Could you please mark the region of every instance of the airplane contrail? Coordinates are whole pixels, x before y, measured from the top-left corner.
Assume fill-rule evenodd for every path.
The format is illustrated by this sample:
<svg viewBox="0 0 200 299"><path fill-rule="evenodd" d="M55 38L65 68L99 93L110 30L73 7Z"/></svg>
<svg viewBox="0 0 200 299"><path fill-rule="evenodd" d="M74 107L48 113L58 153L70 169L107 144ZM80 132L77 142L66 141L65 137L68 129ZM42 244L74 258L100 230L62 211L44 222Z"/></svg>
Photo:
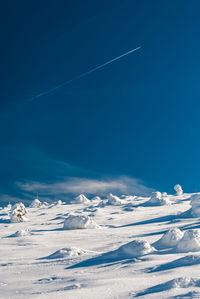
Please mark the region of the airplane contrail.
<svg viewBox="0 0 200 299"><path fill-rule="evenodd" d="M95 67L92 69L74 77L73 78L58 85L39 94L35 96L31 99L32 101L41 97L49 94L64 86L85 76L90 74L95 71L100 69L107 65L112 63L113 62L126 56L140 49L142 47L140 46L136 48L135 48L108 61L100 65Z"/></svg>

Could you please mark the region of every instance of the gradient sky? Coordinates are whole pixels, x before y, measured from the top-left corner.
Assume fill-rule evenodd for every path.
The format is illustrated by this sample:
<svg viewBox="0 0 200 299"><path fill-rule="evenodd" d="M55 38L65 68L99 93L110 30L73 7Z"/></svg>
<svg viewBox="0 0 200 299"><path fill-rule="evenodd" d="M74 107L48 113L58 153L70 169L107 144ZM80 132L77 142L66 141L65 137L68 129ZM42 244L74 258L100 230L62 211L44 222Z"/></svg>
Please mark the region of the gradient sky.
<svg viewBox="0 0 200 299"><path fill-rule="evenodd" d="M163 191L172 192L173 185L179 182L187 192L200 191L199 173L200 169L199 151L200 147L200 20L199 16L200 4L198 0L173 0L163 1L157 0L63 1L38 0L4 1L0 3L1 26L0 30L1 38L0 127L1 149L0 184L1 194L17 195L19 191L16 182L26 181L49 182L61 181L67 177L83 177L94 179L124 176L141 179L145 185ZM30 102L32 97L138 46L142 46L140 50L54 92Z"/></svg>

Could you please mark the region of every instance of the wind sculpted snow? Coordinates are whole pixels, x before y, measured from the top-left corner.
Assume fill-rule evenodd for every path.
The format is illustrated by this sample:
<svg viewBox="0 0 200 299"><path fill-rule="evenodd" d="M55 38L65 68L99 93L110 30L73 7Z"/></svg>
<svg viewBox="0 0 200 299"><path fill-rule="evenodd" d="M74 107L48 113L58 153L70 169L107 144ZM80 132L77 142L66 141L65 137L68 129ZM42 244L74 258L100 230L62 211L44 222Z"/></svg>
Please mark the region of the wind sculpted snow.
<svg viewBox="0 0 200 299"><path fill-rule="evenodd" d="M67 204L59 200L51 204L35 202L28 208L21 204L0 208L0 236L1 244L0 267L0 298L81 298L111 298L132 298L136 297L147 298L200 298L200 278L199 274L200 256L200 226L198 214L193 212L195 208L200 206L199 199L199 194L184 194L181 187L176 187L176 194L156 193L149 197L132 195L117 196L110 194L101 198L95 195L85 197L82 193L77 200L72 199L71 204Z"/></svg>

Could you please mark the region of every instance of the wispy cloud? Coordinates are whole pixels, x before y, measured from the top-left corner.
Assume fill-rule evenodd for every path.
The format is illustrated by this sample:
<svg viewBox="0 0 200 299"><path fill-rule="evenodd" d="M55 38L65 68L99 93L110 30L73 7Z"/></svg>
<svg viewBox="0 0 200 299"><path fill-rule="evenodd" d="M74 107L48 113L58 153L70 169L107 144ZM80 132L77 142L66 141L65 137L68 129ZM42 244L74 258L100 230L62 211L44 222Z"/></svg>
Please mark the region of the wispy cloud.
<svg viewBox="0 0 200 299"><path fill-rule="evenodd" d="M113 179L112 178L102 179L75 178L74 177L66 179L66 180L53 183L30 182L17 182L18 187L22 190L28 192L35 192L33 193L39 192L41 195L48 196L66 195L70 193L77 194L83 193L88 194L97 194L102 196L107 194L110 192L114 192L118 194L125 194L146 195L150 194L153 190L153 189L146 187L140 180L132 178L125 176L120 177Z"/></svg>

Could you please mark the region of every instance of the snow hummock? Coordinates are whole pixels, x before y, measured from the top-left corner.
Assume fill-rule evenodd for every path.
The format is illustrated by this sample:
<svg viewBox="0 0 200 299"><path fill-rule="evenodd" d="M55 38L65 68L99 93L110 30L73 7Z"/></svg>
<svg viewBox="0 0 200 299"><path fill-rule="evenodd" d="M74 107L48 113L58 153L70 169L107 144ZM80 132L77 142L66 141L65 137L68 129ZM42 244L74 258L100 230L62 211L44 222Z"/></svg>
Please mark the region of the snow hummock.
<svg viewBox="0 0 200 299"><path fill-rule="evenodd" d="M181 186L178 184L177 183L174 187L175 192L176 190L176 195L179 196L183 195L183 191Z"/></svg>
<svg viewBox="0 0 200 299"><path fill-rule="evenodd" d="M175 247L182 238L184 234L180 229L176 228L171 228L173 229L168 230L160 239L153 244L156 249L160 249L171 248Z"/></svg>
<svg viewBox="0 0 200 299"><path fill-rule="evenodd" d="M76 197L75 198L72 202L73 203L80 204L81 203L85 204L90 203L89 199L83 194L81 194Z"/></svg>
<svg viewBox="0 0 200 299"><path fill-rule="evenodd" d="M146 203L146 204L150 205L155 206L170 205L171 203L169 199L167 197L165 193L164 196L161 192L157 191L155 193L154 191L151 197Z"/></svg>
<svg viewBox="0 0 200 299"><path fill-rule="evenodd" d="M64 226L63 228L67 230L78 229L91 229L100 228L100 226L96 224L96 222L90 217L86 215L73 215L71 214L66 218L64 222Z"/></svg>
<svg viewBox="0 0 200 299"><path fill-rule="evenodd" d="M31 202L30 208L37 208L41 206L41 203L38 198L35 198L32 203Z"/></svg>
<svg viewBox="0 0 200 299"><path fill-rule="evenodd" d="M116 250L117 256L120 258L134 258L142 256L153 252L154 250L155 252L155 248L150 245L148 241L144 240L135 239L135 240L123 245Z"/></svg>
<svg viewBox="0 0 200 299"><path fill-rule="evenodd" d="M165 291L168 291L172 289L182 289L180 288L186 289L190 287L199 287L200 285L200 280L199 278L187 277L177 277L179 278L175 278L164 283L158 284L154 286L144 290L144 291L137 293L136 297L142 296L144 295L148 295ZM199 298L199 293L195 293L197 292L194 293L195 297L193 297L191 293L186 295L174 297L172 298ZM164 297L161 295L162 296L158 298L169 298L165 296Z"/></svg>
<svg viewBox="0 0 200 299"><path fill-rule="evenodd" d="M11 237L22 237L27 236L31 234L29 229L28 228L24 228L24 229L19 230L15 232L15 233L10 236Z"/></svg>
<svg viewBox="0 0 200 299"><path fill-rule="evenodd" d="M107 198L107 204L112 205L121 205L122 203L122 202L119 197L114 195L111 193L110 193Z"/></svg>
<svg viewBox="0 0 200 299"><path fill-rule="evenodd" d="M197 194L193 194L190 199L191 199L190 204L192 208L191 210L191 214L195 217L200 217L200 193L195 193Z"/></svg>
<svg viewBox="0 0 200 299"><path fill-rule="evenodd" d="M63 248L59 250L58 250L52 254L45 258L48 259L53 259L70 258L77 257L82 255L87 252L86 251L86 250L80 248L74 247L71 247L67 248Z"/></svg>
<svg viewBox="0 0 200 299"><path fill-rule="evenodd" d="M23 222L28 220L25 216L27 213L27 211L23 203L21 201L20 203L16 203L11 209L9 214L11 222Z"/></svg>
<svg viewBox="0 0 200 299"><path fill-rule="evenodd" d="M90 200L95 201L101 201L101 198L99 196L95 196Z"/></svg>
<svg viewBox="0 0 200 299"><path fill-rule="evenodd" d="M191 229L186 231L185 230L183 237L178 243L176 247L177 251L182 252L191 252L200 251L200 231L196 229Z"/></svg>

